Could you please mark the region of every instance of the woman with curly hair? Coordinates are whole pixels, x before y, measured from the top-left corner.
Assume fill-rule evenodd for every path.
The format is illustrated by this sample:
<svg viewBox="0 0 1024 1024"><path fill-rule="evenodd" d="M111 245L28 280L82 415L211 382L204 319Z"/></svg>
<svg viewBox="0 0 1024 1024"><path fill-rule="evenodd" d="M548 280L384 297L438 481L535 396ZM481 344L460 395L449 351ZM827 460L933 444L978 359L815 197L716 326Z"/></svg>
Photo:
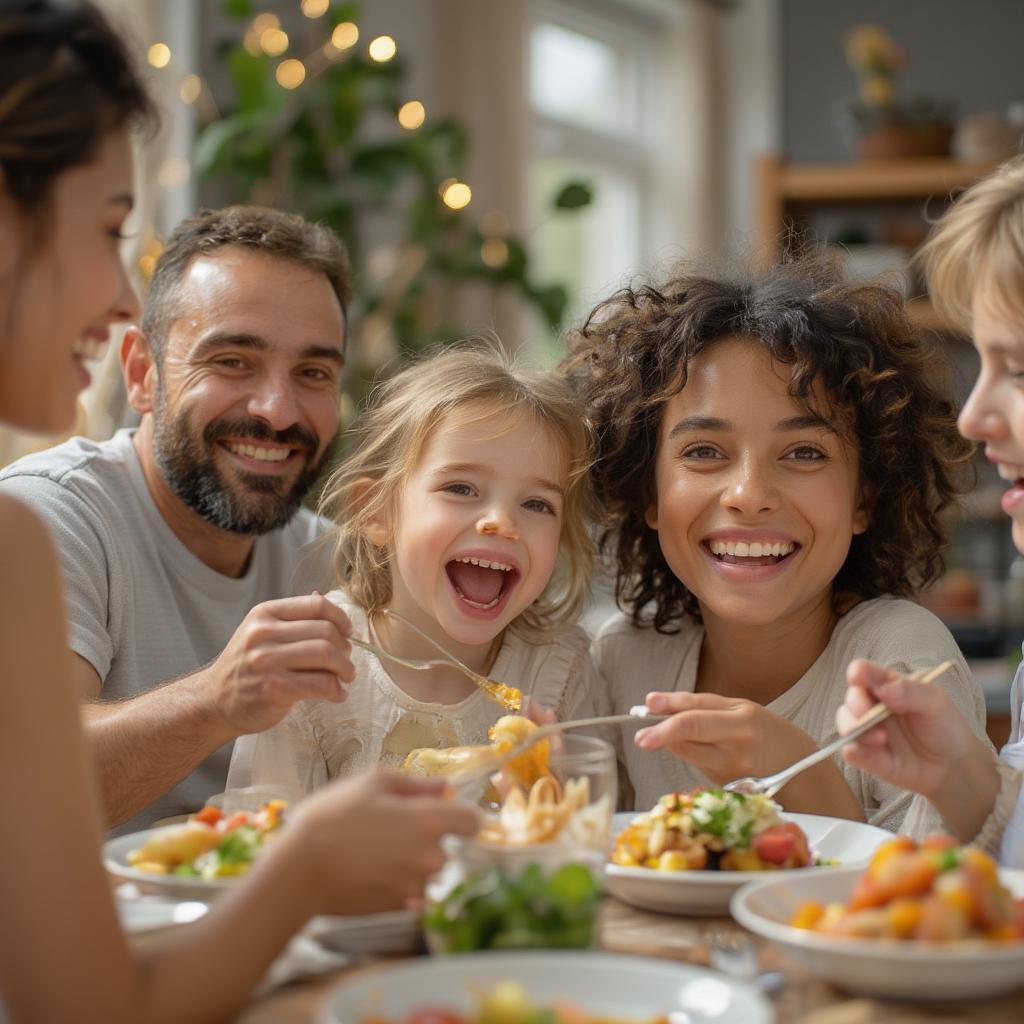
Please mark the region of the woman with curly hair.
<svg viewBox="0 0 1024 1024"><path fill-rule="evenodd" d="M885 286L843 283L838 261L820 254L782 265L757 278L734 281L684 273L661 284L622 290L598 306L574 337L566 369L577 383L600 447L592 478L608 517L605 544L615 555L618 614L598 633L594 651L616 713L639 703L672 718L638 732L620 753L637 806L648 807L665 792L771 773L796 761L829 738L845 689L845 665L864 656L909 673L947 659L955 666L942 682L979 736L984 736L984 702L951 635L937 618L908 599L941 574L945 534L940 515L955 499L971 449L956 432L954 409L934 376L935 353L926 349L905 318L901 296ZM779 793L789 810L862 818L892 829L926 827L927 806L920 800L913 821L904 824L914 796L836 759L803 773Z"/></svg>

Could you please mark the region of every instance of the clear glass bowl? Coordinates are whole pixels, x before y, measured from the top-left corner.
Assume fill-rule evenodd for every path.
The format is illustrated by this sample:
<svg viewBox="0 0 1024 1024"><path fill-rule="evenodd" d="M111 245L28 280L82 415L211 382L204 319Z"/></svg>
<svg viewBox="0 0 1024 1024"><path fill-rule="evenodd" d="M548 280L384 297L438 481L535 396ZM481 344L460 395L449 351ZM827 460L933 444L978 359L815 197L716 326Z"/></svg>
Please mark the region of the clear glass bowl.
<svg viewBox="0 0 1024 1024"><path fill-rule="evenodd" d="M536 783L528 796L521 787L506 790L500 810L485 808L485 825L477 837L467 840L451 836L446 842L448 860L444 869L427 889L428 907L423 919L429 948L435 952L465 952L482 949L585 948L595 945L604 866L606 860L616 796L616 762L612 746L601 739L579 735L564 735L552 743L548 764L552 782Z"/></svg>

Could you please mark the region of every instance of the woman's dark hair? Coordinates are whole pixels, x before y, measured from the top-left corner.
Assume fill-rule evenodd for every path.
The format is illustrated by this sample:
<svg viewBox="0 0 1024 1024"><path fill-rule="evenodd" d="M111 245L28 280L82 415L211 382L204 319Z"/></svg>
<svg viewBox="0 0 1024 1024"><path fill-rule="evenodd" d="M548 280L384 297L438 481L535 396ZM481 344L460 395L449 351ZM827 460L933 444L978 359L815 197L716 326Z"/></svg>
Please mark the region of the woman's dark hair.
<svg viewBox="0 0 1024 1024"><path fill-rule="evenodd" d="M940 515L965 487L964 468L974 448L960 436L939 353L908 322L901 294L883 285L844 283L840 259L820 251L778 266L760 276L728 281L683 272L660 284L623 289L593 309L584 326L570 335L570 353L563 367L575 382L597 436L598 456L593 472L595 489L608 517L602 544L616 555L616 597L636 625L653 625L660 632L672 632L683 614L699 618L698 601L672 572L661 551L657 533L645 524L644 512L656 500L655 465L663 407L686 384L689 361L723 338L740 336L764 346L774 361L791 367L789 394L809 410L826 417L858 450L861 488L870 517L867 532L853 537L850 551L834 582L833 605L840 614L855 601L885 595L910 596L942 574L946 531ZM811 410L815 385L820 384L830 408Z"/></svg>
<svg viewBox="0 0 1024 1024"><path fill-rule="evenodd" d="M145 86L122 39L93 4L81 0L0 0L0 171L3 187L25 213L35 218L45 217L54 180L65 171L91 161L107 133L120 128L156 124L156 114Z"/></svg>

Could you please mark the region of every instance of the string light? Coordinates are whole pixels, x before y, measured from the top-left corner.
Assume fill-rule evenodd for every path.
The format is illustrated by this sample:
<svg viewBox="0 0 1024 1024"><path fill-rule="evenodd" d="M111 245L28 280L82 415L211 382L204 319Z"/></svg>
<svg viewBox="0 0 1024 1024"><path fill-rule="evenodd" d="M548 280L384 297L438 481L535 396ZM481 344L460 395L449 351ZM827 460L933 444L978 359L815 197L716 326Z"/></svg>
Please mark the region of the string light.
<svg viewBox="0 0 1024 1024"><path fill-rule="evenodd" d="M194 73L186 75L181 84L179 94L182 101L188 104L196 103L202 91L202 83L200 77Z"/></svg>
<svg viewBox="0 0 1024 1024"><path fill-rule="evenodd" d="M482 217L480 223L480 229L482 234L487 237L504 237L510 230L511 226L508 216L502 211L496 210L489 212Z"/></svg>
<svg viewBox="0 0 1024 1024"><path fill-rule="evenodd" d="M284 53L288 49L289 41L287 34L282 30L278 28L269 28L262 32L259 37L259 44L264 53L270 56L278 56Z"/></svg>
<svg viewBox="0 0 1024 1024"><path fill-rule="evenodd" d="M301 11L308 19L315 19L324 15L327 11L329 7L329 0L302 0L301 5Z"/></svg>
<svg viewBox="0 0 1024 1024"><path fill-rule="evenodd" d="M425 117L425 109L423 104L419 101L414 100L404 103L398 112L397 117L400 126L408 130L414 130L419 128L424 123Z"/></svg>
<svg viewBox="0 0 1024 1024"><path fill-rule="evenodd" d="M174 187L185 184L190 176L190 167L188 161L180 157L171 157L164 160L160 165L157 176L158 183L165 187Z"/></svg>
<svg viewBox="0 0 1024 1024"><path fill-rule="evenodd" d="M481 247L481 259L488 266L496 269L504 266L508 259L509 251L507 243L501 238L486 238Z"/></svg>
<svg viewBox="0 0 1024 1024"><path fill-rule="evenodd" d="M267 12L257 15L253 20L251 27L257 36L268 30L280 28L280 23L278 18L275 14Z"/></svg>
<svg viewBox="0 0 1024 1024"><path fill-rule="evenodd" d="M245 34L243 38L243 46L248 53L253 56L259 56L261 53L259 33L254 29L250 28Z"/></svg>
<svg viewBox="0 0 1024 1024"><path fill-rule="evenodd" d="M145 280L147 281L151 278L155 268L156 263L163 250L163 246L161 242L154 238L148 242L142 254L138 260L139 269Z"/></svg>
<svg viewBox="0 0 1024 1024"><path fill-rule="evenodd" d="M333 29L331 37L331 43L339 50L344 50L350 48L355 45L359 38L359 31L357 25L351 22L341 22Z"/></svg>
<svg viewBox="0 0 1024 1024"><path fill-rule="evenodd" d="M281 62L276 69L275 76L278 83L284 88L291 90L299 87L306 78L306 69L301 60L290 58Z"/></svg>
<svg viewBox="0 0 1024 1024"><path fill-rule="evenodd" d="M382 35L373 39L369 44L368 51L370 58L374 61L380 63L384 63L391 60L397 54L397 45L395 41L391 36L386 35Z"/></svg>
<svg viewBox="0 0 1024 1024"><path fill-rule="evenodd" d="M468 185L455 179L450 179L441 186L441 198L445 205L454 210L461 210L469 204L472 198L472 192Z"/></svg>
<svg viewBox="0 0 1024 1024"><path fill-rule="evenodd" d="M166 43L158 42L151 45L148 50L147 57L149 64L155 68L163 68L167 66L171 59L171 52Z"/></svg>

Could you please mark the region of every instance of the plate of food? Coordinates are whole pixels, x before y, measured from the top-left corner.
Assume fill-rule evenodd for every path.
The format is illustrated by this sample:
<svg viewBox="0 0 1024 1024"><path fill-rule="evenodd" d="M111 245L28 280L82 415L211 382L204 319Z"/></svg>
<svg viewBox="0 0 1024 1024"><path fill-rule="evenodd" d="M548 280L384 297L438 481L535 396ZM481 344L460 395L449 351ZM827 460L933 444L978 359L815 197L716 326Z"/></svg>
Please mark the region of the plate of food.
<svg viewBox="0 0 1024 1024"><path fill-rule="evenodd" d="M184 822L120 836L104 844L104 863L109 873L134 887L133 897L118 898L119 912L129 931L152 930L187 923L200 917L207 903L234 885L283 825L286 804L277 798L262 802L244 798L225 801L231 806L248 805L253 809L224 811L220 797ZM405 952L416 948L420 933L418 915L409 909L357 916L322 915L311 920L304 932L326 947L341 952Z"/></svg>
<svg viewBox="0 0 1024 1024"><path fill-rule="evenodd" d="M747 886L732 899L732 914L741 925L775 944L810 971L856 994L922 1000L970 999L998 995L1024 986L1024 872L1000 870L989 856L976 849L956 847L948 837L931 837L919 845L899 836L880 847L866 869L848 868L825 873L776 875Z"/></svg>
<svg viewBox="0 0 1024 1024"><path fill-rule="evenodd" d="M118 837L107 842L103 850L105 867L115 877L135 884L140 892L189 899L208 900L231 884L232 880L247 871L265 844L271 842L283 821L286 805L283 800L269 800L253 810L226 811L214 805L208 805L185 821Z"/></svg>
<svg viewBox="0 0 1024 1024"><path fill-rule="evenodd" d="M488 952L450 958L408 961L365 970L342 980L329 994L319 1020L323 1024L424 1024L427 1020L453 1024L483 1024L487 1022L543 1021L549 1024L663 1024L678 1019L693 1024L728 1021L738 1024L769 1024L775 1015L763 997L748 985L695 966L668 961L599 952L548 951L543 953L519 952Z"/></svg>
<svg viewBox="0 0 1024 1024"><path fill-rule="evenodd" d="M710 788L663 796L651 811L640 814L616 814L613 825L615 840L604 878L608 893L640 909L679 914L722 914L728 912L730 898L743 884L763 876L764 871L812 873L841 866L863 866L881 843L893 837L891 833L865 823L824 816L783 812L779 805L766 797L727 793L719 789Z"/></svg>

